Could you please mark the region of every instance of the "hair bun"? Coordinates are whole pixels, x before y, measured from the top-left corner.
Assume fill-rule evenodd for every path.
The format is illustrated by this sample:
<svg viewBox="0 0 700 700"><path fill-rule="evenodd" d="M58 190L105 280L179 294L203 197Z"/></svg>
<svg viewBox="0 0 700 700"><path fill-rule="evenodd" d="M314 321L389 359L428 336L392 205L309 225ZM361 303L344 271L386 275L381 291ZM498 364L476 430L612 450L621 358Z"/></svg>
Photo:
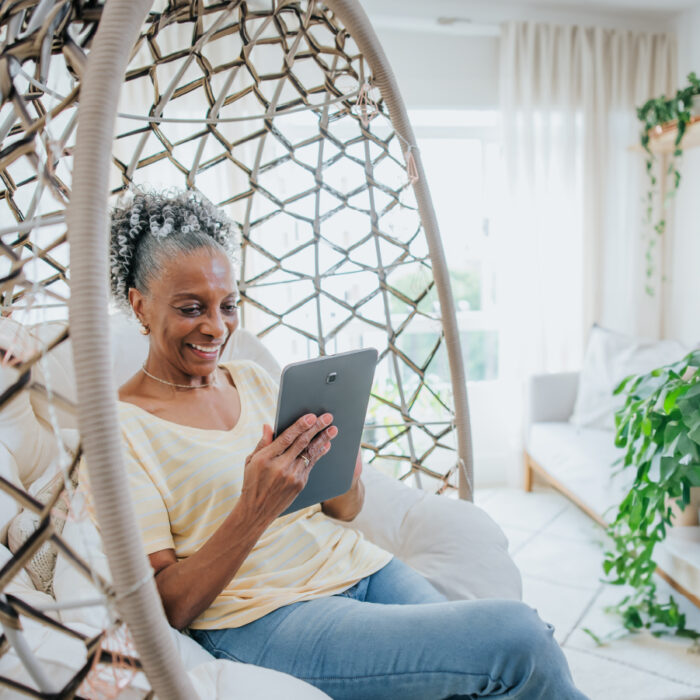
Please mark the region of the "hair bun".
<svg viewBox="0 0 700 700"><path fill-rule="evenodd" d="M204 196L192 190L181 191L169 190L158 192L134 187L129 201L124 205L115 207L111 213L110 256L110 280L112 294L119 305L129 307L128 292L130 287L134 287L139 248L145 237L149 235L162 240L174 235L204 234L210 237L230 254L234 246L235 236L232 222Z"/></svg>

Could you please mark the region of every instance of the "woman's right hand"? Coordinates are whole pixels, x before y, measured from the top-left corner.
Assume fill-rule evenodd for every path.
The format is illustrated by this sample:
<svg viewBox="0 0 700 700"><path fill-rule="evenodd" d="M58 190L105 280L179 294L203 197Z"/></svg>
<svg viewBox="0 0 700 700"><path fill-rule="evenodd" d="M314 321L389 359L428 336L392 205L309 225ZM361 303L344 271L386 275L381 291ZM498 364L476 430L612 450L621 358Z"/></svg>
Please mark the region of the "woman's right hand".
<svg viewBox="0 0 700 700"><path fill-rule="evenodd" d="M266 526L288 507L306 484L311 467L330 449L330 441L338 434L338 429L332 425L332 414L326 413L319 416L308 414L302 417L273 440L271 426L263 424L263 435L255 449L246 459L243 484L238 506L244 508L248 518L255 522L261 522ZM308 463L301 453L308 458Z"/></svg>

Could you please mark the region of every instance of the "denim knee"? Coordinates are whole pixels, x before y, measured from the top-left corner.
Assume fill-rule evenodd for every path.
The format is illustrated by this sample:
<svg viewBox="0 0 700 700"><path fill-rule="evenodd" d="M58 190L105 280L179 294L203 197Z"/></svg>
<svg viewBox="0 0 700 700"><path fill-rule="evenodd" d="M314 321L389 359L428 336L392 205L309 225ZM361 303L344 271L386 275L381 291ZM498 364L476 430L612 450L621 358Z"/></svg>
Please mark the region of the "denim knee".
<svg viewBox="0 0 700 700"><path fill-rule="evenodd" d="M514 651L520 649L532 656L540 658L542 654L546 654L550 648L559 648L554 638L554 626L542 620L535 609L525 603L514 601L507 601L510 603L508 613L509 624Z"/></svg>
<svg viewBox="0 0 700 700"><path fill-rule="evenodd" d="M562 694L560 698L583 697L571 686L571 675L566 658L554 637L554 627L540 618L536 610L526 604L509 600L503 609L507 632L504 642L510 659L511 679L518 677L518 683L525 686L545 688L550 686L564 688L570 688L573 694Z"/></svg>
<svg viewBox="0 0 700 700"><path fill-rule="evenodd" d="M488 614L490 622L488 636L492 651L499 657L504 671L508 667L513 671L517 667L517 675L533 673L537 666L549 663L551 655L556 653L558 646L553 637L554 627L540 619L536 611L525 603L509 600L491 600L483 602L490 603Z"/></svg>

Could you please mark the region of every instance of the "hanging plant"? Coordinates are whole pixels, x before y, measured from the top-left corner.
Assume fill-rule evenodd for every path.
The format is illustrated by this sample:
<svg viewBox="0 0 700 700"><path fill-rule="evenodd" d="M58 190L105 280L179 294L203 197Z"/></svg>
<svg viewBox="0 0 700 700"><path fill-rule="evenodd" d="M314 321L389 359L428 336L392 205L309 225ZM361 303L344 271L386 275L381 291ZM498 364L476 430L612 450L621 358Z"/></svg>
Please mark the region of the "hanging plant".
<svg viewBox="0 0 700 700"><path fill-rule="evenodd" d="M607 529L614 547L605 554L603 566L606 575L615 577L608 583L633 586L634 591L610 609L620 614L625 628L630 632L648 628L654 635L671 634L692 639L698 644L700 632L686 628L686 620L672 595L668 601L660 601L652 575L657 567L653 557L655 546L665 538L674 517L672 500L683 510L690 502L690 488L700 485L700 350L692 352L682 360L643 375L627 377L615 390L615 394L626 393L625 405L616 413L616 445L625 449L621 469L636 469L633 486L619 506L615 519ZM588 631L598 641L602 641Z"/></svg>
<svg viewBox="0 0 700 700"><path fill-rule="evenodd" d="M683 153L682 140L689 124L699 117L693 117L692 109L694 98L700 95L700 80L693 71L688 76L688 86L676 92L675 96L668 99L664 96L648 100L644 105L637 110L637 115L643 125L640 141L646 153L646 170L650 184L646 199L646 222L659 237L664 234L666 227L666 207L668 200L674 196L680 186L681 174L678 168L679 161ZM660 203L660 211L658 219L654 222L654 198L658 183L658 179L654 172L654 165L656 158L650 147L652 133L661 133L669 127L675 127L677 131L673 150L667 172L671 179L671 188ZM647 281L645 289L650 296L655 295L651 280L654 269L653 254L658 238L652 234L649 238L649 242L646 253L646 271Z"/></svg>

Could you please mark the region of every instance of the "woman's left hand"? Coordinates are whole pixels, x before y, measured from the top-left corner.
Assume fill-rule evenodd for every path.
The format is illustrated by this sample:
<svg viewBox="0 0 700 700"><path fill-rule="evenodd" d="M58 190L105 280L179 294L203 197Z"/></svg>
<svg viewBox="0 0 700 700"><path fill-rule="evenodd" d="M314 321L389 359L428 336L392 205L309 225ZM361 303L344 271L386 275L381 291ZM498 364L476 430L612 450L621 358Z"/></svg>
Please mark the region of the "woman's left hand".
<svg viewBox="0 0 700 700"><path fill-rule="evenodd" d="M355 468L353 475L352 485L354 486L359 480L361 476L363 470L362 455L361 449L360 449L357 456Z"/></svg>
<svg viewBox="0 0 700 700"><path fill-rule="evenodd" d="M360 449L357 456L351 487L346 493L331 499L322 502L322 511L328 516L339 520L350 521L354 519L359 513L362 507L364 500L364 485L361 480L361 476L363 468L362 458Z"/></svg>

